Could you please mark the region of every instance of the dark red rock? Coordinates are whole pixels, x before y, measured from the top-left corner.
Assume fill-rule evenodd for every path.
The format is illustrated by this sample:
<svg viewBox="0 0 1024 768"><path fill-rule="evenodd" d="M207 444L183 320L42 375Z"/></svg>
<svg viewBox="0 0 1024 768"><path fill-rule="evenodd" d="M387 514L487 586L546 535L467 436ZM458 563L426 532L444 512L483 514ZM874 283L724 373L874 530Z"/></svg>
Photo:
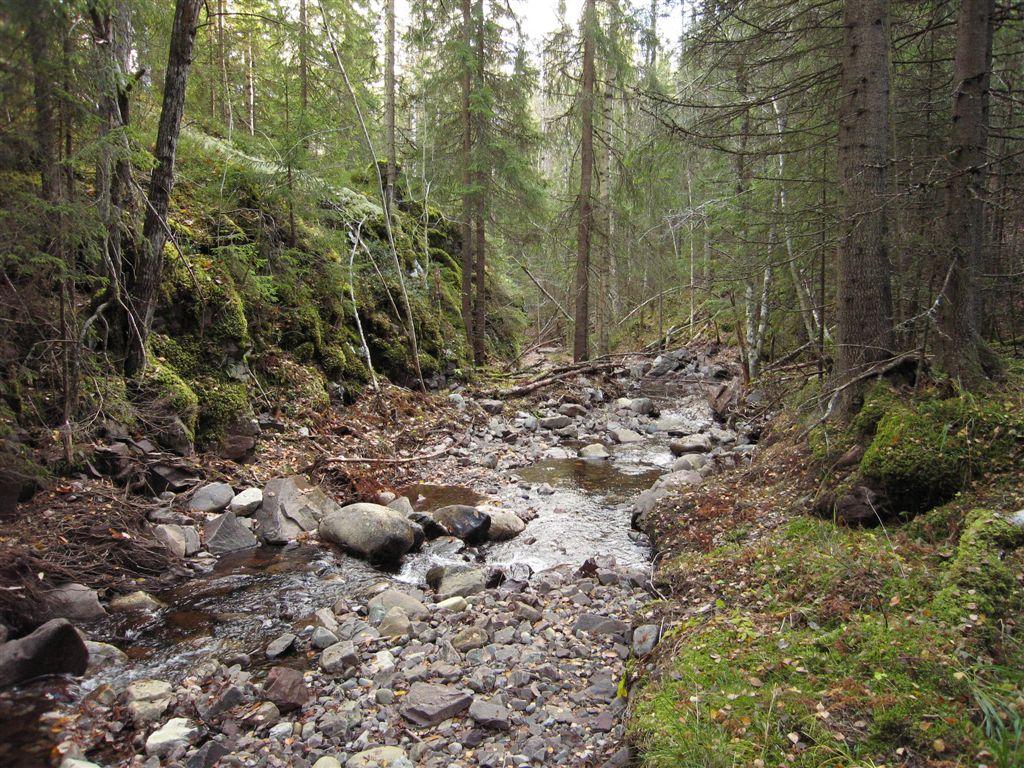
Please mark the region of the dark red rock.
<svg viewBox="0 0 1024 768"><path fill-rule="evenodd" d="M311 697L311 693L304 681L302 671L286 667L274 667L269 672L264 687L264 695L279 708L281 712L291 711L302 707Z"/></svg>

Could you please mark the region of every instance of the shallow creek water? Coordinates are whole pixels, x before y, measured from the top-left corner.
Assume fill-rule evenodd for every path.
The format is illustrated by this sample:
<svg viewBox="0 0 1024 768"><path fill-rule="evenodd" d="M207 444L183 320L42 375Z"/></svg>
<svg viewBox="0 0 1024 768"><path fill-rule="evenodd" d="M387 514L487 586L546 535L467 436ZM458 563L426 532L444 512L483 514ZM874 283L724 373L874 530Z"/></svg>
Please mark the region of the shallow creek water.
<svg viewBox="0 0 1024 768"><path fill-rule="evenodd" d="M5 767L45 765L50 744L40 715L86 694L102 681L117 689L138 678L178 679L204 659L249 653L254 667L270 664L262 650L268 641L286 631L303 630L315 610L340 599L358 603L367 589L389 578L422 587L427 570L434 565L467 562L461 542L445 539L426 543L420 552L407 556L399 571L388 573L327 547L312 544L266 547L222 557L213 571L156 596L166 607L148 617L116 616L84 628L93 639L111 643L126 651L132 660L119 668L74 681L46 680L0 695L0 714L11 737L0 741L0 765ZM472 504L528 512L533 516L525 531L513 540L480 546L473 557L492 567L526 563L534 572L565 563L578 564L596 555L612 555L623 565L646 566L651 556L644 537L630 529L630 501L653 483L672 460L664 433L656 433L639 443L615 446L610 460L548 459L500 475L496 493L483 494L469 488L423 483L400 489L422 511L450 504ZM273 662L303 665L307 659L298 655Z"/></svg>

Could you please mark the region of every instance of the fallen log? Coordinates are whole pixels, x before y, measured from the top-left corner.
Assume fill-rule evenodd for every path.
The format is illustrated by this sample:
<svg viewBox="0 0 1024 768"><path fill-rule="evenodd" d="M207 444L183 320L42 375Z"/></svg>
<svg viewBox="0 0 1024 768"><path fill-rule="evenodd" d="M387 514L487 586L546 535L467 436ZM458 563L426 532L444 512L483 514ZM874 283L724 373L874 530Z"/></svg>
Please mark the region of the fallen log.
<svg viewBox="0 0 1024 768"><path fill-rule="evenodd" d="M618 370L625 370L626 366L620 361L613 360L575 365L519 386L503 390L492 390L481 392L482 396L500 399L525 396L545 387L557 383L573 376L592 373L606 372Z"/></svg>

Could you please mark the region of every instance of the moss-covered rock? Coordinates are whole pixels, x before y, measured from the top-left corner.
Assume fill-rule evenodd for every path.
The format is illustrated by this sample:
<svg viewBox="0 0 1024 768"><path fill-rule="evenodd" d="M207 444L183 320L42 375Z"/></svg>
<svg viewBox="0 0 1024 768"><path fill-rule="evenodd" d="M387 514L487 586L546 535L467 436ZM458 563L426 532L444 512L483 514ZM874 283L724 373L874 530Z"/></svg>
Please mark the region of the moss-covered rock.
<svg viewBox="0 0 1024 768"><path fill-rule="evenodd" d="M247 387L244 383L223 381L208 377L203 377L193 382L198 400L198 417L196 433L197 443L202 447L212 447L217 445L229 434L242 428L253 416Z"/></svg>

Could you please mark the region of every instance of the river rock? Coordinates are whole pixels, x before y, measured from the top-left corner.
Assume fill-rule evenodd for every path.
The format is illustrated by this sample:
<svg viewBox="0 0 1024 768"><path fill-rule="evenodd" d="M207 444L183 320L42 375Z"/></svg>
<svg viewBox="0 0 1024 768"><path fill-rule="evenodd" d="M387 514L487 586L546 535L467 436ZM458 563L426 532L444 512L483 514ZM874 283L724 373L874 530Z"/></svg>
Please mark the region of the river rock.
<svg viewBox="0 0 1024 768"><path fill-rule="evenodd" d="M711 438L704 434L698 434L687 436L678 440L672 440L668 445L669 450L677 456L681 456L687 453L708 453L711 449Z"/></svg>
<svg viewBox="0 0 1024 768"><path fill-rule="evenodd" d="M486 412L493 415L499 414L503 412L505 405L503 401L492 399L483 399L477 401L481 408Z"/></svg>
<svg viewBox="0 0 1024 768"><path fill-rule="evenodd" d="M262 539L269 544L283 544L294 540L303 533L315 530L324 517L341 509L319 487L312 484L302 475L276 478L268 482L264 488L262 504L254 516Z"/></svg>
<svg viewBox="0 0 1024 768"><path fill-rule="evenodd" d="M200 538L196 527L189 525L182 525L171 523L155 525L153 530L154 536L163 543L172 554L179 558L183 558L195 554L201 547Z"/></svg>
<svg viewBox="0 0 1024 768"><path fill-rule="evenodd" d="M279 708L280 712L288 712L302 707L311 698L311 692L305 683L303 673L295 669L280 666L272 668L268 674L264 687L264 696Z"/></svg>
<svg viewBox="0 0 1024 768"><path fill-rule="evenodd" d="M197 725L187 718L173 718L147 737L145 748L147 755L164 756L168 755L179 747L187 747L196 741L200 735L200 731Z"/></svg>
<svg viewBox="0 0 1024 768"><path fill-rule="evenodd" d="M259 542L249 529L244 526L232 512L225 512L215 517L207 520L204 524L204 535L207 548L211 554L220 555L251 548L258 546Z"/></svg>
<svg viewBox="0 0 1024 768"><path fill-rule="evenodd" d="M510 726L508 709L504 706L499 696L490 701L475 697L469 708L469 716L482 727L494 730L508 730Z"/></svg>
<svg viewBox="0 0 1024 768"><path fill-rule="evenodd" d="M204 514L216 513L225 510L235 495L232 488L228 483L217 482L202 486L196 491L189 503L189 509L193 512Z"/></svg>
<svg viewBox="0 0 1024 768"><path fill-rule="evenodd" d="M409 617L401 607L397 606L392 606L383 617L377 629L381 637L386 638L396 638L409 635L411 634L411 623Z"/></svg>
<svg viewBox="0 0 1024 768"><path fill-rule="evenodd" d="M345 672L354 668L359 665L359 656L352 642L344 641L335 644L325 649L320 656L319 664L321 669L330 674Z"/></svg>
<svg viewBox="0 0 1024 768"><path fill-rule="evenodd" d="M415 510L409 498L405 496L398 496L387 504L386 506L399 512L408 518L415 514Z"/></svg>
<svg viewBox="0 0 1024 768"><path fill-rule="evenodd" d="M259 488L253 486L242 491L233 497L229 505L229 509L238 516L249 516L259 508L263 501L263 491Z"/></svg>
<svg viewBox="0 0 1024 768"><path fill-rule="evenodd" d="M220 743L211 739L205 743L189 757L186 762L186 768L213 768L222 758L226 757L229 753L228 749Z"/></svg>
<svg viewBox="0 0 1024 768"><path fill-rule="evenodd" d="M411 687L403 702L401 713L407 720L421 727L429 727L434 726L460 713L469 707L472 701L472 695L450 686L416 682Z"/></svg>
<svg viewBox="0 0 1024 768"><path fill-rule="evenodd" d="M128 711L133 721L138 725L149 723L158 719L169 708L172 698L172 689L170 683L161 680L147 679L133 682L126 688L125 699Z"/></svg>
<svg viewBox="0 0 1024 768"><path fill-rule="evenodd" d="M564 403L558 407L559 414L570 417L577 418L585 416L588 413L587 408L582 405L575 403Z"/></svg>
<svg viewBox="0 0 1024 768"><path fill-rule="evenodd" d="M12 685L44 675L66 673L77 675L85 673L89 663L89 655L86 645L71 623L58 617L45 623L30 634L20 639L8 641L0 645L0 688Z"/></svg>
<svg viewBox="0 0 1024 768"><path fill-rule="evenodd" d="M572 423L572 419L569 416L562 415L542 417L539 421L540 427L550 430L555 430L564 428L568 426Z"/></svg>
<svg viewBox="0 0 1024 768"><path fill-rule="evenodd" d="M574 625L574 629L576 633L584 632L596 635L614 635L625 636L630 627L626 622L598 614L585 613L580 615Z"/></svg>
<svg viewBox="0 0 1024 768"><path fill-rule="evenodd" d="M310 642L311 647L318 650L322 650L338 642L339 639L335 633L324 627L316 627L311 635Z"/></svg>
<svg viewBox="0 0 1024 768"><path fill-rule="evenodd" d="M449 505L433 511L431 517L454 536L470 544L478 544L486 541L491 521L490 516L475 507L464 505Z"/></svg>
<svg viewBox="0 0 1024 768"><path fill-rule="evenodd" d="M463 596L455 596L439 601L434 607L439 611L445 611L455 613L463 611L468 608L468 602Z"/></svg>
<svg viewBox="0 0 1024 768"><path fill-rule="evenodd" d="M627 405L628 409L640 415L649 415L653 413L655 409L651 398L641 397L629 399Z"/></svg>
<svg viewBox="0 0 1024 768"><path fill-rule="evenodd" d="M661 432L665 432L673 436L687 436L699 432L700 424L692 420L682 417L669 415L660 417L655 424L655 429Z"/></svg>
<svg viewBox="0 0 1024 768"><path fill-rule="evenodd" d="M705 454L699 453L688 453L682 455L674 461L671 467L671 471L689 470L698 472L705 468L709 464L709 460Z"/></svg>
<svg viewBox="0 0 1024 768"><path fill-rule="evenodd" d="M135 611L155 611L160 609L163 605L149 594L141 590L116 597L110 601L109 606L111 610L116 612Z"/></svg>
<svg viewBox="0 0 1024 768"><path fill-rule="evenodd" d="M319 533L321 539L336 544L349 553L375 563L395 563L415 545L415 536L411 526L402 514L385 506L368 503L357 503L327 513L320 522Z"/></svg>
<svg viewBox="0 0 1024 768"><path fill-rule="evenodd" d="M436 586L438 600L443 601L454 596L467 597L483 592L486 587L486 574L482 569L472 568L465 568L457 570L446 567Z"/></svg>
<svg viewBox="0 0 1024 768"><path fill-rule="evenodd" d="M411 619L421 619L428 615L429 611L423 603L414 597L396 589L389 588L372 598L368 604L368 620L375 625L393 608L398 607Z"/></svg>
<svg viewBox="0 0 1024 768"><path fill-rule="evenodd" d="M704 478L700 473L690 470L679 470L669 472L661 476L656 482L654 488L669 488L701 484Z"/></svg>
<svg viewBox="0 0 1024 768"><path fill-rule="evenodd" d="M414 764L409 759L405 751L399 747L389 746L373 747L373 748L354 754L346 763L344 768L414 768Z"/></svg>
<svg viewBox="0 0 1024 768"><path fill-rule="evenodd" d="M270 642L267 646L265 653L268 659L275 659L293 650L295 644L297 640L297 636L292 633L284 633Z"/></svg>
<svg viewBox="0 0 1024 768"><path fill-rule="evenodd" d="M642 442L644 439L641 434L633 430L626 428L616 428L608 431L612 438L617 442L621 444L628 444Z"/></svg>
<svg viewBox="0 0 1024 768"><path fill-rule="evenodd" d="M342 768L342 766L338 759L330 755L326 755L321 757L313 764L313 768Z"/></svg>
<svg viewBox="0 0 1024 768"><path fill-rule="evenodd" d="M85 645L88 652L88 667L87 672L92 673L105 669L112 665L122 664L128 661L128 655L115 646L110 644L92 641L85 641Z"/></svg>
<svg viewBox="0 0 1024 768"><path fill-rule="evenodd" d="M659 639L659 629L658 625L648 624L637 627L633 633L631 645L633 654L638 657L645 656L653 650Z"/></svg>
<svg viewBox="0 0 1024 768"><path fill-rule="evenodd" d="M525 530L526 524L516 513L503 510L494 510L487 512L491 519L488 536L491 541L505 541L514 538Z"/></svg>
<svg viewBox="0 0 1024 768"><path fill-rule="evenodd" d="M609 454L606 448L601 443L595 443L586 446L579 451L580 458L605 459L609 458Z"/></svg>
<svg viewBox="0 0 1024 768"><path fill-rule="evenodd" d="M476 626L470 626L456 633L451 639L452 647L463 653L486 645L489 640L487 632L481 628Z"/></svg>
<svg viewBox="0 0 1024 768"><path fill-rule="evenodd" d="M106 615L106 611L99 602L98 595L96 591L78 583L67 583L59 586L47 592L45 596L42 611L47 618L63 618L73 621L88 621L100 618Z"/></svg>

